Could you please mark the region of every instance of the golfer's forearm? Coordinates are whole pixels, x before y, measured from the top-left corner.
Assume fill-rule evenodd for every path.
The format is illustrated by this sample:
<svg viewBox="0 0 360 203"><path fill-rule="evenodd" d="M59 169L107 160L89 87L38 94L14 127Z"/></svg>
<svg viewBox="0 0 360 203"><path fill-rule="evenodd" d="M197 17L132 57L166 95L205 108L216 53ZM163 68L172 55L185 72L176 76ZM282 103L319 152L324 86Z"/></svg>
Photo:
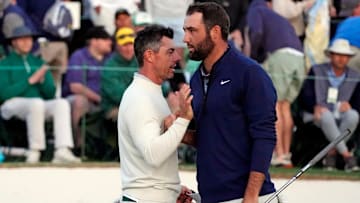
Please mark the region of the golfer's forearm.
<svg viewBox="0 0 360 203"><path fill-rule="evenodd" d="M196 147L196 143L195 130L187 130L185 133L185 134L181 142L185 144L190 145L194 147Z"/></svg>
<svg viewBox="0 0 360 203"><path fill-rule="evenodd" d="M181 141L189 123L189 120L177 118L167 131L159 136L155 136L153 139L149 140L147 144L141 144L145 147L143 152L145 160L150 164L154 166L159 166L173 154L176 150ZM143 132L149 132L148 130Z"/></svg>
<svg viewBox="0 0 360 203"><path fill-rule="evenodd" d="M245 192L244 198L244 202L246 202L246 200L249 200L257 199L259 195L261 188L265 179L265 175L262 173L254 171L251 171L250 174L247 186ZM250 202L252 201L248 201Z"/></svg>
<svg viewBox="0 0 360 203"><path fill-rule="evenodd" d="M75 94L79 94L83 95L88 98L88 99L97 103L99 103L101 99L100 95L99 95L95 92L89 88L79 83L72 83L74 84L70 84L70 88L71 92Z"/></svg>

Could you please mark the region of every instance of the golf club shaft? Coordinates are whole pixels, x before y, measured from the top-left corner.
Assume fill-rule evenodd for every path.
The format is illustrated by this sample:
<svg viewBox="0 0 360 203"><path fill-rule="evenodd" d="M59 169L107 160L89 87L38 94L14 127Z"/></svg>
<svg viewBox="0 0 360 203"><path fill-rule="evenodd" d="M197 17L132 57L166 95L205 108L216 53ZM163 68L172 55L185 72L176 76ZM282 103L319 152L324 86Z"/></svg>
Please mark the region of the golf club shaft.
<svg viewBox="0 0 360 203"><path fill-rule="evenodd" d="M330 143L322 150L312 159L309 162L309 163L302 168L301 168L299 172L288 181L278 190L271 196L269 198L265 203L269 203L275 198L286 188L293 182L298 178L307 170L314 165L321 159L333 148L341 141L351 134L351 132L348 128L345 133L338 137Z"/></svg>

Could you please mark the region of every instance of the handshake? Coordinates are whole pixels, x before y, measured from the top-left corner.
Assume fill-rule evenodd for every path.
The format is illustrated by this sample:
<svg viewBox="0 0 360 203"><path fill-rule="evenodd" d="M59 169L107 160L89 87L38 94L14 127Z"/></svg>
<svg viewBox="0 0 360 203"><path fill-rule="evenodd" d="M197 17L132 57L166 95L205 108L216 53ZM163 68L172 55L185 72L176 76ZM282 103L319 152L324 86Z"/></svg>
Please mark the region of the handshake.
<svg viewBox="0 0 360 203"><path fill-rule="evenodd" d="M168 103L168 104L172 113L164 119L164 126L166 131L172 124L176 119L178 117L180 117L188 120L192 120L193 116L193 111L191 106L191 102L194 96L190 95L191 90L189 86L190 85L185 84L181 86L180 90L174 93L170 92L167 99Z"/></svg>
<svg viewBox="0 0 360 203"><path fill-rule="evenodd" d="M194 96L190 95L191 91L190 86L186 84L185 84L181 86L180 90L174 93L170 93L168 96L168 103L172 113L175 117L181 117L188 120L192 120L193 116L193 111L191 105L191 104L193 97Z"/></svg>

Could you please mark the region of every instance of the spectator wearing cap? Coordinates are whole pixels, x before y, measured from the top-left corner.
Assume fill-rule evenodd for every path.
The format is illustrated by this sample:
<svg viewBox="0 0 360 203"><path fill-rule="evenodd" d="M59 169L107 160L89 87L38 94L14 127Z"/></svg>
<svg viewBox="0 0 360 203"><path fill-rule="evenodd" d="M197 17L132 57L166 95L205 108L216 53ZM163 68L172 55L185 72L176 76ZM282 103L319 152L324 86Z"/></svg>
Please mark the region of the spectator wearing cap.
<svg viewBox="0 0 360 203"><path fill-rule="evenodd" d="M76 147L81 147L81 133L79 125L79 122L83 115L87 113L99 111L101 99L100 92L100 71L111 50L112 41L110 35L99 25L88 30L86 34L86 46L75 51L71 56L69 60L69 68L66 74L63 86L63 96L68 98L71 104L72 114L72 124L75 135L75 143Z"/></svg>
<svg viewBox="0 0 360 203"><path fill-rule="evenodd" d="M109 59L105 62L105 69L101 70L101 104L103 111L104 109L106 119L116 121L118 113L119 105L123 94L125 90L131 82L133 77L133 73L137 70L138 64L134 52L134 48L135 32L132 28L128 27L124 27L117 30L115 37L116 45L116 49Z"/></svg>
<svg viewBox="0 0 360 203"><path fill-rule="evenodd" d="M5 39L10 37L14 28L20 26L26 26L34 33L36 33L35 28L32 21L31 21L29 17L22 9L22 8L15 4L11 3L11 0L1 0L0 3L0 46L3 46L4 52L4 54L8 52L6 40Z"/></svg>
<svg viewBox="0 0 360 203"><path fill-rule="evenodd" d="M119 8L115 13L115 35L119 28L125 27L129 27L131 28L133 27L133 23L132 22L130 13L125 9L123 8Z"/></svg>
<svg viewBox="0 0 360 203"><path fill-rule="evenodd" d="M353 101L360 102L360 93L359 82L360 74L347 66L348 61L355 54L350 48L349 42L344 39L336 39L331 46L326 50L326 54L330 57L330 62L313 66L310 70L308 79L305 80L302 90L299 96L299 107L304 110L303 118L304 122L313 121L315 125L320 128L329 142L333 141L348 129L353 133L359 122L359 109L355 110L352 106L360 104L354 104ZM332 170L336 168L336 153L341 154L345 162L345 170L350 171L355 171L359 170L356 160L348 148L345 141L341 141L336 147L336 149L331 150L323 160L323 164L326 169Z"/></svg>
<svg viewBox="0 0 360 203"><path fill-rule="evenodd" d="M39 35L38 41L35 44L35 53L40 55L43 60L48 64L52 66L52 73L58 90L56 94L57 98L61 96L61 88L62 76L66 71L68 63L68 55L69 51L67 43L71 37L58 36L54 35L44 28L44 20L47 15L47 13L58 0L34 0L30 1L26 0L16 0L16 4L20 7L29 15L29 19L33 22L35 30Z"/></svg>
<svg viewBox="0 0 360 203"><path fill-rule="evenodd" d="M54 98L55 92L55 86L54 81L47 65L40 59L30 53L33 43L33 38L34 34L27 26L21 26L14 29L9 39L13 49L5 59L0 62L0 67L1 71L0 78L0 86L2 87L0 91L1 116L7 120L11 118L18 118L26 121L29 150L26 156L26 163L37 163L40 159L40 151L45 149L45 131L44 124L47 119L53 119L54 124L55 150L54 156L51 162L58 163L79 163L80 159L74 156L70 149L74 146L71 128L70 107L68 102L64 99Z"/></svg>
<svg viewBox="0 0 360 203"><path fill-rule="evenodd" d="M119 8L121 9L116 10L114 18L114 22L115 28L113 35L113 49L116 49L116 42L115 37L117 30L123 27L128 27L133 28L133 24L131 18L131 14L128 12L129 11L123 8Z"/></svg>
<svg viewBox="0 0 360 203"><path fill-rule="evenodd" d="M334 40L340 38L348 40L350 44L352 49L355 53L355 54L350 60L348 64L349 67L352 68L357 69L355 70L360 71L360 2L359 2L357 7L353 9L353 16L348 18L341 22L342 23L338 26L334 36L332 40Z"/></svg>

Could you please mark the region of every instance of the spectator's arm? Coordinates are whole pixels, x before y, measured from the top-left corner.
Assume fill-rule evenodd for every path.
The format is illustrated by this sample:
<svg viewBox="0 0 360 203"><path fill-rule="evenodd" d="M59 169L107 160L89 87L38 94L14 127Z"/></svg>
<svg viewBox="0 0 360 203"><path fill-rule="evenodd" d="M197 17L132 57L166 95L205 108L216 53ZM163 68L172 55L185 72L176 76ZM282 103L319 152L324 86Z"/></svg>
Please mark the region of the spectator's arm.
<svg viewBox="0 0 360 203"><path fill-rule="evenodd" d="M28 78L24 78L23 80L19 80L15 81L11 80L11 75L17 74L18 71L16 69L21 67L13 67L14 65L10 63L9 63L5 60L4 60L0 62L0 85L1 89L0 90L0 101L4 101L10 99L14 97L23 95L27 90L33 86L33 85L29 83Z"/></svg>
<svg viewBox="0 0 360 203"><path fill-rule="evenodd" d="M40 90L44 98L45 99L49 99L54 98L56 92L56 88L55 83L51 74L49 70L47 70L44 77L43 81L37 84L40 88Z"/></svg>
<svg viewBox="0 0 360 203"><path fill-rule="evenodd" d="M83 95L89 99L89 100L94 102L96 103L100 103L101 99L101 96L89 88L80 83L76 83L70 83L70 91L74 94L79 94Z"/></svg>
<svg viewBox="0 0 360 203"><path fill-rule="evenodd" d="M249 28L249 38L251 46L251 58L256 59L254 60L259 60L259 57L258 53L261 47L263 37L264 33L263 27L263 23L262 19L260 15L260 12L255 9L252 9L251 12L249 12L247 16L247 20Z"/></svg>
<svg viewBox="0 0 360 203"><path fill-rule="evenodd" d="M10 77L11 71L0 69L0 88L1 86L0 95L0 101L4 101L12 98L18 96L22 95L31 85L27 82L29 81L25 79L21 81L17 81L16 83L12 83L10 80ZM5 65L0 63L0 67Z"/></svg>

